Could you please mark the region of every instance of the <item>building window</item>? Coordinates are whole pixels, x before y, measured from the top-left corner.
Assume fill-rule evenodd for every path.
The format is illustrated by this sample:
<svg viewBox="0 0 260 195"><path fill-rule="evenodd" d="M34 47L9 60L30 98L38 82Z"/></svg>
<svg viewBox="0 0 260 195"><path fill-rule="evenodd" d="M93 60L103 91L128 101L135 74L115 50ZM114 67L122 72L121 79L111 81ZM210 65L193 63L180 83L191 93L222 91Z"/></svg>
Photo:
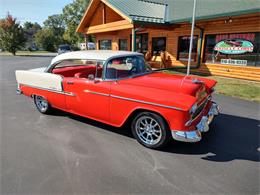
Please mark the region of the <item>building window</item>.
<svg viewBox="0 0 260 195"><path fill-rule="evenodd" d="M136 34L136 52L142 53L145 54L148 50L148 33L144 33L142 34ZM130 38L131 45L130 45L132 49L132 34Z"/></svg>
<svg viewBox="0 0 260 195"><path fill-rule="evenodd" d="M127 51L128 50L127 43L127 39L119 39L119 50Z"/></svg>
<svg viewBox="0 0 260 195"><path fill-rule="evenodd" d="M160 53L166 51L166 37L155 37L157 38L152 38L152 54L155 55L160 55Z"/></svg>
<svg viewBox="0 0 260 195"><path fill-rule="evenodd" d="M112 48L112 44L111 40L100 40L99 43L99 49L102 50L111 50Z"/></svg>
<svg viewBox="0 0 260 195"><path fill-rule="evenodd" d="M260 33L259 32L255 33L241 33L223 34L207 35L205 39L204 60L205 63L224 64L232 65L249 66L260 66Z"/></svg>
<svg viewBox="0 0 260 195"><path fill-rule="evenodd" d="M181 61L188 61L189 52L190 40L190 36L182 36L180 37L179 38L178 55L177 59ZM193 45L192 50L191 61L196 62L197 60L197 48L198 40L198 36L194 36L193 39Z"/></svg>

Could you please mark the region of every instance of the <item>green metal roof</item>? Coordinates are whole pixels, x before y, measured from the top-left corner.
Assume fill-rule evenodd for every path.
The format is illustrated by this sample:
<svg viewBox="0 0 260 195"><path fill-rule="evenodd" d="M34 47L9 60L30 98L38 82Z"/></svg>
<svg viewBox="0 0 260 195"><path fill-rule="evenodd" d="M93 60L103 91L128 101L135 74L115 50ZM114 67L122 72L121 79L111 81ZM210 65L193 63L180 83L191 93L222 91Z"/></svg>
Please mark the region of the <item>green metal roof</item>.
<svg viewBox="0 0 260 195"><path fill-rule="evenodd" d="M106 0L111 4L134 21L148 22L157 23L172 23L187 22L191 21L193 4L193 0ZM196 15L196 20L203 19L208 19L226 16L231 16L249 13L255 13L260 12L260 0L197 0Z"/></svg>
<svg viewBox="0 0 260 195"><path fill-rule="evenodd" d="M130 18L134 21L152 22L157 23L164 23L165 13L165 5L157 3L140 0L106 0L111 4Z"/></svg>

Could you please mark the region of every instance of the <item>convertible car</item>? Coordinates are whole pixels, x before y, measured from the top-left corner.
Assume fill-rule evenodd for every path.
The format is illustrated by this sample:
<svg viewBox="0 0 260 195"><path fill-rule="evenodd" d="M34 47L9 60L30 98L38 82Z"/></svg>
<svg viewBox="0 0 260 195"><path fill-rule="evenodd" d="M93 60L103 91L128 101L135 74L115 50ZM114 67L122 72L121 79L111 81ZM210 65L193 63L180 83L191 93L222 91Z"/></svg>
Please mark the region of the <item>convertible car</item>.
<svg viewBox="0 0 260 195"><path fill-rule="evenodd" d="M99 121L114 126L119 127L130 122L132 132L137 141L148 148L159 148L163 146L172 138L175 140L187 142L197 142L201 140L202 136L201 134L209 130L209 124L219 112L218 105L212 101L212 94L217 81L193 76L185 76L169 74L160 71L152 70L149 65L145 62L143 55L139 53L122 51L81 51L65 53L55 57L47 67L28 70L16 70L16 77L18 85L17 93L32 97L37 108L41 113L46 114L50 113L54 108Z"/></svg>

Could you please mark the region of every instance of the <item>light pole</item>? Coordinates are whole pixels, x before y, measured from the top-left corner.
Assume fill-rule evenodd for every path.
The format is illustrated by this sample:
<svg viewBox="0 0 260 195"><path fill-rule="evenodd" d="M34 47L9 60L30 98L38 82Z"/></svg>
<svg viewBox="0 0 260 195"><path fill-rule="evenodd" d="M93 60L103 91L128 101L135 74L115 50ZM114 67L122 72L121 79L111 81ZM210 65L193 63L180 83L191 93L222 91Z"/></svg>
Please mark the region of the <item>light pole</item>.
<svg viewBox="0 0 260 195"><path fill-rule="evenodd" d="M187 73L187 77L190 73L191 57L192 52L193 40L194 31L195 21L196 5L196 0L194 0L193 6L193 10L192 23L191 33L190 40L189 53L188 60Z"/></svg>

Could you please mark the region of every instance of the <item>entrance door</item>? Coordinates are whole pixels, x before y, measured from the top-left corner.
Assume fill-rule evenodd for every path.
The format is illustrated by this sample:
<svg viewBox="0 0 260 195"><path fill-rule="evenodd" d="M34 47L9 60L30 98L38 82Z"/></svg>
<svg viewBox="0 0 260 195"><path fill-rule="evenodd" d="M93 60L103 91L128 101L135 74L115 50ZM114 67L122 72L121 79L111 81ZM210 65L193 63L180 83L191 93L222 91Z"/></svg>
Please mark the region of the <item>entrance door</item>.
<svg viewBox="0 0 260 195"><path fill-rule="evenodd" d="M136 52L137 52L145 54L148 50L148 33L144 33L142 34L136 34ZM130 39L131 47L129 48L132 48L132 36L131 34Z"/></svg>

